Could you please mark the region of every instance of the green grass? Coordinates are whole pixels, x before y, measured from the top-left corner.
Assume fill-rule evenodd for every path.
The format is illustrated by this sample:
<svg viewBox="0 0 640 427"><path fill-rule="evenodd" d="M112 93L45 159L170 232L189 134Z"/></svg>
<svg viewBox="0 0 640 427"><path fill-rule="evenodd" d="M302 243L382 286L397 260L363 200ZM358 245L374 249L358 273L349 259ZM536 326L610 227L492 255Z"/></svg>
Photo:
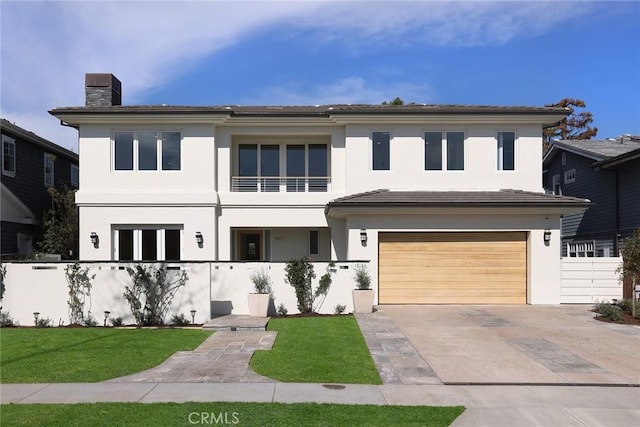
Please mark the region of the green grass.
<svg viewBox="0 0 640 427"><path fill-rule="evenodd" d="M268 330L279 331L272 350L256 351L250 362L251 367L259 374L284 382L339 383L382 384L380 378L354 316L329 316L325 317L295 317L270 320Z"/></svg>
<svg viewBox="0 0 640 427"><path fill-rule="evenodd" d="M464 411L464 407L386 406L318 404L309 403L297 404L263 403L174 403L152 404L130 403L98 403L96 404L58 404L54 405L28 404L1 405L3 426L46 426L50 427L89 426L95 427L106 426L169 426L208 425L277 426L448 426Z"/></svg>
<svg viewBox="0 0 640 427"><path fill-rule="evenodd" d="M211 334L200 330L178 329L122 329L100 328L1 328L0 333L0 382L5 383L93 382L97 382L137 372L156 366L177 351L194 349Z"/></svg>

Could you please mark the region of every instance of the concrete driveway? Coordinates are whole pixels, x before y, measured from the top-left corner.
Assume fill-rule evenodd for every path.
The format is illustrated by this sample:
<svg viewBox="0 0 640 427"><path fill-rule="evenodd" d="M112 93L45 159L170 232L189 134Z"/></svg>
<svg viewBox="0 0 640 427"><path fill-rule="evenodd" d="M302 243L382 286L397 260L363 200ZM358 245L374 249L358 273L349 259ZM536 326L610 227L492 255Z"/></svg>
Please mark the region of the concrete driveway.
<svg viewBox="0 0 640 427"><path fill-rule="evenodd" d="M386 315L409 340L442 382L448 384L627 384L640 385L640 326L606 324L593 319L594 314L587 305L534 306L440 305L423 306L403 305L383 305L378 308L380 315Z"/></svg>

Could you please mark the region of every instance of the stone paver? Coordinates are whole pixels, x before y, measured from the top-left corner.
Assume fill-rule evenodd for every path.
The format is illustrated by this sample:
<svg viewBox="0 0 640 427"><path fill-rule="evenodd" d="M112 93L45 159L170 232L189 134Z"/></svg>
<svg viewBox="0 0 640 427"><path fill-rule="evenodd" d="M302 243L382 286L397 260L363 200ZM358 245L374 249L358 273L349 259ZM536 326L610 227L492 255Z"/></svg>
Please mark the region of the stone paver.
<svg viewBox="0 0 640 427"><path fill-rule="evenodd" d="M414 346L407 338L383 312L378 311L370 314L354 314L373 359L384 384L442 384L436 374L420 355Z"/></svg>
<svg viewBox="0 0 640 427"><path fill-rule="evenodd" d="M219 331L214 333L193 351L185 351L177 352L159 366L141 372L107 381L124 383L133 382L172 383L257 383L274 382L274 380L255 373L249 366L249 362L255 350L267 350L272 348L277 332L271 331Z"/></svg>

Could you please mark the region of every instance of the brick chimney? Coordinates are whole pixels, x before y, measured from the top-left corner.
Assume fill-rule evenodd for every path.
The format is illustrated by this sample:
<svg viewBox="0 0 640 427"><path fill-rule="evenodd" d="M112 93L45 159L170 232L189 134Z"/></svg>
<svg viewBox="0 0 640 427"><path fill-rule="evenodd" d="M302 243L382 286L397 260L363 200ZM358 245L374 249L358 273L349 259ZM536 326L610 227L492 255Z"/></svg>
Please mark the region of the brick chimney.
<svg viewBox="0 0 640 427"><path fill-rule="evenodd" d="M121 83L113 74L107 73L86 73L85 82L86 107L104 107L121 105Z"/></svg>

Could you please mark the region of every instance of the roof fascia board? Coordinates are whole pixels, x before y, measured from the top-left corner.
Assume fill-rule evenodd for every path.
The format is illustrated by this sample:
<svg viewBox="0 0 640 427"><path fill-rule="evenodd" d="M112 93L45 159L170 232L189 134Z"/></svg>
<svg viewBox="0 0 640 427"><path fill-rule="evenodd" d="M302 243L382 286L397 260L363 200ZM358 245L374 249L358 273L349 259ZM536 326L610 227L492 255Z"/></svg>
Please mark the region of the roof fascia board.
<svg viewBox="0 0 640 427"><path fill-rule="evenodd" d="M37 135L21 128L8 122L2 122L2 133L8 136L13 135L21 139L32 143L49 151L54 151L56 154L63 155L72 159L78 162L78 154L67 149Z"/></svg>
<svg viewBox="0 0 640 427"><path fill-rule="evenodd" d="M442 114L434 113L412 114L330 114L332 121L339 124L363 124L372 123L395 124L428 124L459 123L498 124L531 124L542 125L550 123L554 123L564 118L565 114L533 114L529 113L509 114L492 113L480 114L469 114L461 112Z"/></svg>
<svg viewBox="0 0 640 427"><path fill-rule="evenodd" d="M133 112L129 113L110 114L80 113L57 113L53 112L52 114L65 123L71 125L104 124L126 124L149 123L154 124L158 123L177 122L188 124L222 124L230 115L211 114L177 113L158 113L154 114Z"/></svg>
<svg viewBox="0 0 640 427"><path fill-rule="evenodd" d="M224 120L224 125L253 126L295 126L299 125L310 126L320 126L335 125L335 122L328 118L320 116L314 117L303 117L261 116L234 116Z"/></svg>
<svg viewBox="0 0 640 427"><path fill-rule="evenodd" d="M635 159L640 158L640 149L634 150L612 158L603 160L593 164L592 167L596 168L607 169L611 167L614 167L618 165Z"/></svg>
<svg viewBox="0 0 640 427"><path fill-rule="evenodd" d="M345 207L347 206L328 206L326 210L326 215L333 218L345 218L354 215L400 215L455 214L469 215L482 214L510 215L517 214L560 214L560 215L577 213L583 211L589 207L581 204L572 205L568 204L560 205L556 204L544 205L538 204L534 205L516 206L510 206L503 204L496 204L492 206L460 206L454 207L414 206L410 207L402 206L378 206L366 205Z"/></svg>

